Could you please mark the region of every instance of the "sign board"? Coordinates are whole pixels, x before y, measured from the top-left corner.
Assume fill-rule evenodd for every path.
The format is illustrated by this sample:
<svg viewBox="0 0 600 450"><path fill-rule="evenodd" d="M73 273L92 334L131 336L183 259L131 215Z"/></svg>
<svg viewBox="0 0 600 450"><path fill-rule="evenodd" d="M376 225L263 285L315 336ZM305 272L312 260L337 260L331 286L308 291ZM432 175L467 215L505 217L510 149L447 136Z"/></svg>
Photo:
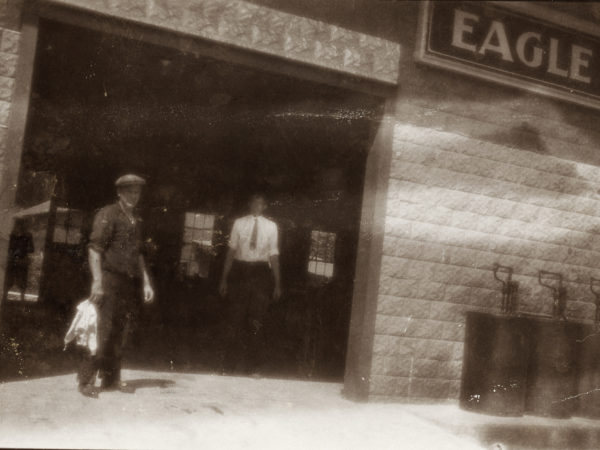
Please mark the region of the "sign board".
<svg viewBox="0 0 600 450"><path fill-rule="evenodd" d="M425 2L422 7L419 42L416 57L421 62L577 103L600 108L600 37L590 25L541 8L530 8L520 2L513 4L509 2L439 2ZM578 26L580 22L586 26Z"/></svg>

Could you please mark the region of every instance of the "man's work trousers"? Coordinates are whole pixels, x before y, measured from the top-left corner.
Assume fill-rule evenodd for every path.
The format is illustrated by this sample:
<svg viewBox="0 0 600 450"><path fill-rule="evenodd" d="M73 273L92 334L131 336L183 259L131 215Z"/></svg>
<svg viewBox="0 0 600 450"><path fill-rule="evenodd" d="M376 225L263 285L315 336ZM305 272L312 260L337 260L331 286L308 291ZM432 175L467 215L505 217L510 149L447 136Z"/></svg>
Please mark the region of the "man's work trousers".
<svg viewBox="0 0 600 450"><path fill-rule="evenodd" d="M104 294L97 308L98 316L98 328L97 332L98 344L97 354L93 357L88 353L83 356L78 373L79 384L84 385L93 383L97 371L104 387L111 387L120 382L120 377L122 353L131 319L140 303L140 278L132 278L127 275L104 271L102 279Z"/></svg>
<svg viewBox="0 0 600 450"><path fill-rule="evenodd" d="M228 330L228 343L225 356L224 366L225 370L236 370L245 360L245 371L252 372L257 370L264 361L266 348L265 331L266 320L273 287L273 279L271 270L268 263L258 262L244 262L235 260L229 278L230 320Z"/></svg>

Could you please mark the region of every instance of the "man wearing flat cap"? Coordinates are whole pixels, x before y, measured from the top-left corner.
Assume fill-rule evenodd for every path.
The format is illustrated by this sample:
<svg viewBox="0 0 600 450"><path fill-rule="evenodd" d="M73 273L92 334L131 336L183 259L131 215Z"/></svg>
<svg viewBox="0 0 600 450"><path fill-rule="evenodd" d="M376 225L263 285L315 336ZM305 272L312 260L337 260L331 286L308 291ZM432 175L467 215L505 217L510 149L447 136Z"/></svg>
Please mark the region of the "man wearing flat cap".
<svg viewBox="0 0 600 450"><path fill-rule="evenodd" d="M99 394L95 386L96 371L102 380L101 385L102 390L132 391L120 378L122 348L124 343L124 332L127 324L139 303L140 286L143 286L143 298L146 303L152 302L154 295L143 257L140 219L137 215L135 209L140 199L145 180L135 174L126 174L115 181L118 198L117 202L100 209L95 217L89 243L89 263L92 276L92 281L90 301L96 305L98 318L97 337L98 345L96 356L86 355L80 366L78 373L79 389L83 395L96 398Z"/></svg>

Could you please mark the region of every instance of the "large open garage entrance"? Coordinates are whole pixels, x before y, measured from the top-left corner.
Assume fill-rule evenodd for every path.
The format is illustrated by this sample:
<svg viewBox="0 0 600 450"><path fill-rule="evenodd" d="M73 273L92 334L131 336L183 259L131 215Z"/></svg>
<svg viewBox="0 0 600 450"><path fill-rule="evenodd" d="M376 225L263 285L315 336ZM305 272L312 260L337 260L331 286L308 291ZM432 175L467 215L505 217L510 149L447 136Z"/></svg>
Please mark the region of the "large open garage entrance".
<svg viewBox="0 0 600 450"><path fill-rule="evenodd" d="M127 361L134 366L187 371L219 370L227 321L227 301L218 296L217 287L231 224L243 211L248 194L255 190L267 192L271 205L267 213L279 226L284 296L272 307L268 329L269 355L265 371L268 375L341 380L343 375L355 270L366 159L383 116L383 98L249 67L118 35L42 20L40 24L30 109L17 196L21 218L35 239L27 296L23 299L8 285L4 312L8 333L19 339L43 338L48 354L60 351L60 340L75 305L89 290L86 245L94 211L115 199L113 180L122 173L134 171L148 178L148 187L142 203L148 262L155 279L157 302L139 315Z"/></svg>

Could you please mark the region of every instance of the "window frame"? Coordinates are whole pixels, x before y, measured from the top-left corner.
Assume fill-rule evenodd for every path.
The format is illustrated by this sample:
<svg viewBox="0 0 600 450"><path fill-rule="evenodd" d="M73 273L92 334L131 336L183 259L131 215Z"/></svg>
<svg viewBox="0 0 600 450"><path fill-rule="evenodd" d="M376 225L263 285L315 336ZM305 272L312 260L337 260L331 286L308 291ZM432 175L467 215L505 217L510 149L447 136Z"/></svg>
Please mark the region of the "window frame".
<svg viewBox="0 0 600 450"><path fill-rule="evenodd" d="M310 230L310 243L306 268L309 275L323 282L328 282L335 276L336 270L335 259L336 247L338 240L338 233L332 231L328 231L321 229L315 228ZM324 248L326 253L323 258L319 257ZM315 249L313 245L316 240L319 245ZM324 242L318 242L322 237L326 238ZM314 262L314 270L311 270L311 266ZM329 264L332 269L328 270ZM319 269L321 263L322 270ZM332 246L328 250L329 245Z"/></svg>
<svg viewBox="0 0 600 450"><path fill-rule="evenodd" d="M183 216L182 236L178 262L180 273L185 280L192 280L196 279L209 280L215 254L215 246L214 242L216 231L215 227L218 215L214 212L196 210L184 211ZM201 259L197 256L204 251L206 256ZM192 226L189 225L188 218L191 214L192 218ZM197 267L197 272L193 272L194 263ZM200 215L201 221L199 227L197 221ZM205 239L205 233L209 233L209 239ZM209 228L206 223L211 223Z"/></svg>
<svg viewBox="0 0 600 450"><path fill-rule="evenodd" d="M55 222L52 231L52 244L57 245L77 246L82 244L84 240L84 233L85 215L84 211L73 208L63 207L58 207L55 216ZM73 226L73 213L79 214L79 223ZM70 242L70 236L76 235L77 232L79 235L79 239L75 242ZM64 231L64 239L61 235L61 239L57 239L57 233L58 229ZM63 222L59 224L58 217L64 213L65 217Z"/></svg>

